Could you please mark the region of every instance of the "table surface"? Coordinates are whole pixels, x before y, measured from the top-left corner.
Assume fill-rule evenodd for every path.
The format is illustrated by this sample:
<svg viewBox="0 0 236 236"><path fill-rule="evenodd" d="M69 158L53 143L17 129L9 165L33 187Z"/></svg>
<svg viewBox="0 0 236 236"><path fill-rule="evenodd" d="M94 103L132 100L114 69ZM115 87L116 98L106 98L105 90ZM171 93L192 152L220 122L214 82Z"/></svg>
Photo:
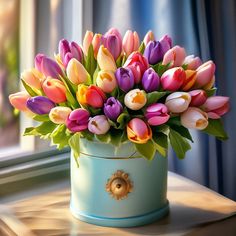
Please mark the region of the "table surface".
<svg viewBox="0 0 236 236"><path fill-rule="evenodd" d="M92 225L82 222L74 218L69 212L70 188L68 181L58 183L53 186L47 187L43 189L27 193L19 200L11 201L0 206L0 235L57 235L171 235L223 235L225 236L236 235L236 202L228 199L192 181L172 173L168 173L168 198L170 202L170 214L158 222L146 226L131 228L109 228Z"/></svg>

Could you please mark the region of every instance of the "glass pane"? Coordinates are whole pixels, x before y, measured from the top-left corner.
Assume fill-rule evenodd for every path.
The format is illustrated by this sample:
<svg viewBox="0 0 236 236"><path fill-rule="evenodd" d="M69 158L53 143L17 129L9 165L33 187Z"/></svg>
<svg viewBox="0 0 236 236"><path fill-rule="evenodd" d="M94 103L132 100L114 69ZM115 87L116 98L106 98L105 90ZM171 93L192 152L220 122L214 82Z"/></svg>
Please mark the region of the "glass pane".
<svg viewBox="0 0 236 236"><path fill-rule="evenodd" d="M10 104L8 100L8 95L15 92L19 90L18 88L19 84L19 73L18 69L19 65L19 47L18 49L19 41L19 0L0 0L0 153L2 148L18 145L19 141L19 117L13 114L13 109Z"/></svg>

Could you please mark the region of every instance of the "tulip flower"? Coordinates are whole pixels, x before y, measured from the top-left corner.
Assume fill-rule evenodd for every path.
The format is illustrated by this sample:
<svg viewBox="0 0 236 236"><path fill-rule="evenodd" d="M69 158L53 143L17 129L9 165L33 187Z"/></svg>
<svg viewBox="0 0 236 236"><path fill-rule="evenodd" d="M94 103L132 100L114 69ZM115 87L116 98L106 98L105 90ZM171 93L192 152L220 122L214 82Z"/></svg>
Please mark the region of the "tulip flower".
<svg viewBox="0 0 236 236"><path fill-rule="evenodd" d="M146 94L143 90L138 89L134 89L130 91L125 95L124 102L127 107L132 110L138 110L145 106L145 105L147 101Z"/></svg>
<svg viewBox="0 0 236 236"><path fill-rule="evenodd" d="M107 133L110 128L110 125L106 117L107 116L102 115L98 115L94 117L89 120L88 127L89 131L92 133L99 135Z"/></svg>
<svg viewBox="0 0 236 236"><path fill-rule="evenodd" d="M208 118L207 114L200 109L195 107L189 107L186 111L182 113L180 117L181 123L184 127L192 129L196 129L201 130L205 129L208 125Z"/></svg>
<svg viewBox="0 0 236 236"><path fill-rule="evenodd" d="M134 87L134 76L132 70L127 67L128 68L124 68L120 67L122 68L118 68L115 74L117 81L119 87L122 91L127 92Z"/></svg>
<svg viewBox="0 0 236 236"><path fill-rule="evenodd" d="M69 61L66 71L68 77L71 82L76 85L83 83L89 83L90 79L90 75L89 74L82 64L77 60L74 58Z"/></svg>
<svg viewBox="0 0 236 236"><path fill-rule="evenodd" d="M131 119L127 125L127 133L128 139L132 142L141 144L148 143L146 142L152 138L152 131L150 127L142 120L138 118L133 118L132 121Z"/></svg>
<svg viewBox="0 0 236 236"><path fill-rule="evenodd" d="M89 31L86 31L83 41L83 50L85 55L87 56L89 47L92 43L93 37L93 32Z"/></svg>
<svg viewBox="0 0 236 236"><path fill-rule="evenodd" d="M103 92L107 93L111 93L117 86L117 84L115 76L113 71L104 71L100 70L97 76L96 82L98 87L100 87L103 91Z"/></svg>
<svg viewBox="0 0 236 236"><path fill-rule="evenodd" d="M47 77L47 79L45 79L42 85L42 88L45 94L49 99L55 103L62 103L66 101L67 100L66 95L66 88L63 82L59 80L54 79L50 77Z"/></svg>
<svg viewBox="0 0 236 236"><path fill-rule="evenodd" d="M191 89L195 83L196 81L196 71L192 70L185 70L186 76L186 78L183 83L181 87L182 92L183 91L187 91Z"/></svg>
<svg viewBox="0 0 236 236"><path fill-rule="evenodd" d="M78 90L76 94L77 99L81 105L89 105L95 108L99 108L103 107L106 97L104 93L99 87L92 85L88 87L82 84L78 86Z"/></svg>
<svg viewBox="0 0 236 236"><path fill-rule="evenodd" d="M12 106L17 109L24 112L28 111L27 104L26 106L27 101L30 97L30 96L26 91L23 91L19 92L9 95L9 100Z"/></svg>
<svg viewBox="0 0 236 236"><path fill-rule="evenodd" d="M52 122L56 124L65 124L66 122L66 120L69 115L72 111L69 107L66 107L58 106L56 107L55 107L50 110L49 117Z"/></svg>
<svg viewBox="0 0 236 236"><path fill-rule="evenodd" d="M103 45L101 46L100 47L98 51L97 60L99 66L101 70L108 70L113 71L115 72L117 68L116 65L115 61L112 55L107 48L106 49Z"/></svg>
<svg viewBox="0 0 236 236"><path fill-rule="evenodd" d="M127 30L125 34L123 40L122 45L123 43L123 49L127 56L128 56L133 52L138 50L140 42L139 41L139 37L136 31L132 32L131 30Z"/></svg>
<svg viewBox="0 0 236 236"><path fill-rule="evenodd" d="M145 36L143 41L145 45L146 46L150 41L154 41L155 39L155 38L154 34L151 30L147 32Z"/></svg>
<svg viewBox="0 0 236 236"><path fill-rule="evenodd" d="M175 113L180 113L184 111L188 108L191 101L191 97L188 93L184 92L175 92L171 94L166 98L165 104L170 112Z"/></svg>
<svg viewBox="0 0 236 236"><path fill-rule="evenodd" d="M190 106L198 107L202 105L206 102L207 99L207 95L205 91L200 89L198 90L193 90L189 92L189 93L191 97L191 101Z"/></svg>
<svg viewBox="0 0 236 236"><path fill-rule="evenodd" d="M160 103L155 103L157 104L153 104L147 107L146 111L145 116L147 120L150 125L155 126L160 125L166 123L169 119L170 117L168 113L168 109L164 104Z"/></svg>
<svg viewBox="0 0 236 236"><path fill-rule="evenodd" d="M92 41L93 49L94 53L94 57L97 58L97 56L99 48L102 44L102 34L95 34Z"/></svg>
<svg viewBox="0 0 236 236"><path fill-rule="evenodd" d="M215 75L214 75L207 84L203 86L203 89L208 90L209 90L214 86L215 82Z"/></svg>
<svg viewBox="0 0 236 236"><path fill-rule="evenodd" d="M190 55L186 57L183 64L187 65L187 69L190 70L196 70L202 63L201 59L198 57L194 57L194 55Z"/></svg>
<svg viewBox="0 0 236 236"><path fill-rule="evenodd" d="M154 70L155 69L150 68L146 70L143 75L142 80L142 86L146 92L152 92L157 90L159 86L160 82L160 79L158 75Z"/></svg>
<svg viewBox="0 0 236 236"><path fill-rule="evenodd" d="M146 58L139 52L134 52L130 54L125 63L123 67L125 68L127 67L131 69L133 73L135 81L135 84L141 83L140 82L144 72L148 69L149 65Z"/></svg>
<svg viewBox="0 0 236 236"><path fill-rule="evenodd" d="M122 37L118 29L114 28L110 28L105 34L104 36L111 35L115 35L120 39L118 40L122 41Z"/></svg>
<svg viewBox="0 0 236 236"><path fill-rule="evenodd" d="M219 96L212 96L214 97L209 97L203 105L203 109L206 113L207 112L209 118L214 119L218 119L222 116L229 111L229 97Z"/></svg>
<svg viewBox="0 0 236 236"><path fill-rule="evenodd" d="M66 120L66 125L69 130L74 133L83 131L87 129L88 127L89 117L90 115L88 111L82 108L78 108L78 109L73 110L69 115Z"/></svg>
<svg viewBox="0 0 236 236"><path fill-rule="evenodd" d="M196 82L194 87L197 88L201 88L208 84L210 82L214 76L215 70L215 64L211 61L207 61L199 67L197 69Z"/></svg>
<svg viewBox="0 0 236 236"><path fill-rule="evenodd" d="M186 74L182 67L176 67L171 69L170 69L163 73L160 80L161 82L162 88L165 90L173 91L177 91L182 85L186 79Z"/></svg>
<svg viewBox="0 0 236 236"><path fill-rule="evenodd" d="M59 52L60 58L65 68L66 68L69 62L72 58L74 58L81 62L83 58L83 54L82 50L78 44L74 42L69 43L66 39L61 39L59 43Z"/></svg>
<svg viewBox="0 0 236 236"><path fill-rule="evenodd" d="M60 79L60 76L63 76L63 72L59 65L53 60L49 58L42 54L38 54L35 58L35 66L37 70L38 70L46 76L51 76L49 77Z"/></svg>
<svg viewBox="0 0 236 236"><path fill-rule="evenodd" d="M32 111L33 113L41 115L45 114L49 114L49 113L54 106L55 108L55 103L48 98L43 96L37 96L35 97L29 98L26 103L28 109Z"/></svg>
<svg viewBox="0 0 236 236"><path fill-rule="evenodd" d="M169 64L170 62L170 67L177 67L182 65L185 59L186 55L185 49L179 46L176 46L168 50L165 54L163 58L163 60L162 64L165 65Z"/></svg>
<svg viewBox="0 0 236 236"><path fill-rule="evenodd" d="M111 120L116 121L119 115L122 113L123 109L122 104L118 101L120 100L115 99L114 97L110 97L110 99L109 97L104 105L104 113L108 119L109 118Z"/></svg>
<svg viewBox="0 0 236 236"><path fill-rule="evenodd" d="M27 84L36 89L41 89L41 80L43 79L43 75L38 70L33 68L34 69L26 70L21 74L21 77Z"/></svg>

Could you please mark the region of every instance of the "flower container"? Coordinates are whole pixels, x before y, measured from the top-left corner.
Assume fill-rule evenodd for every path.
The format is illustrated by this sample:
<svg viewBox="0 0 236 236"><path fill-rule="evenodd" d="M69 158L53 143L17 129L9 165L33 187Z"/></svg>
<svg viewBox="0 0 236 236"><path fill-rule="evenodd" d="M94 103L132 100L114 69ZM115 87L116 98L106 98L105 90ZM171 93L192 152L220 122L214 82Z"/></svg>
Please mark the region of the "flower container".
<svg viewBox="0 0 236 236"><path fill-rule="evenodd" d="M140 157L140 154L136 152L131 142L126 143L117 148L110 144L105 144L81 139L81 148L80 157L77 163L73 155L73 150L71 153L71 199L70 208L73 215L80 220L97 225L115 227L130 227L144 225L155 221L168 214L168 201L166 197L167 191L167 159L157 154L156 154L152 162Z"/></svg>

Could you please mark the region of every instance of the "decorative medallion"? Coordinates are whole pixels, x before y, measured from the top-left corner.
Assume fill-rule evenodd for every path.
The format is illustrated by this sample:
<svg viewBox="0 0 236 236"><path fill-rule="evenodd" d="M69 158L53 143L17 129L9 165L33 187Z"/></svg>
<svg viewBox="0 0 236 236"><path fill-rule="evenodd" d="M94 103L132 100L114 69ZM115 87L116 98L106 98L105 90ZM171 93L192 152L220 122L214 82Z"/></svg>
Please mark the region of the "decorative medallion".
<svg viewBox="0 0 236 236"><path fill-rule="evenodd" d="M127 197L127 195L131 192L133 188L133 184L129 178L129 174L121 170L117 170L111 177L107 182L106 187L106 191L110 193L112 197L116 199L117 200L121 200Z"/></svg>

